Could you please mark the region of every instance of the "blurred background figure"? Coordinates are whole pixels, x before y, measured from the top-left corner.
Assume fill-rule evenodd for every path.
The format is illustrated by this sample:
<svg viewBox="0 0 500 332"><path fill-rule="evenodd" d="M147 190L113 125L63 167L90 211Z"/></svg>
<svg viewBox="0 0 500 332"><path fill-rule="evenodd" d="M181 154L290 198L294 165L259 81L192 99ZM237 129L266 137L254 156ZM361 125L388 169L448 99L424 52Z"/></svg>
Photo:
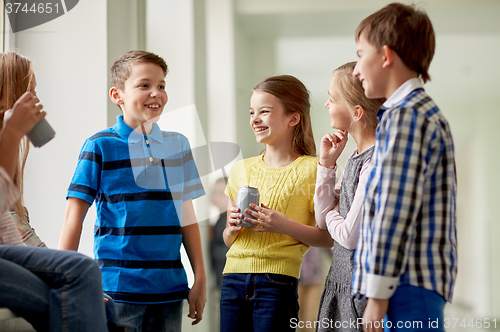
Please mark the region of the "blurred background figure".
<svg viewBox="0 0 500 332"><path fill-rule="evenodd" d="M326 262L332 258L332 249L316 247L311 247L309 251L304 255L300 274L300 278L298 287L299 303L299 321L303 322L304 328L298 328L297 332L313 332L317 330L314 328L308 328L308 326L314 326L314 321L318 320L318 313L321 296L324 284ZM306 323L310 321L310 325Z"/></svg>
<svg viewBox="0 0 500 332"><path fill-rule="evenodd" d="M220 178L215 183L210 194L210 200L213 205L218 208L220 213L219 217L215 223L209 227L210 252L212 271L215 276L217 290L219 293L222 283L222 273L226 260L226 255L228 248L224 243L222 234L226 226L228 199L224 192L226 186L227 178Z"/></svg>
<svg viewBox="0 0 500 332"><path fill-rule="evenodd" d="M228 197L223 193L226 187L227 179L225 176L224 178L219 178L214 184L210 194L210 202L218 209L220 214L218 218L211 222L208 233L210 244L211 272L215 283L215 287L211 288L213 299L212 304L217 313L214 317L217 317L213 331L219 331L219 310L220 294L222 282L222 272L224 268L226 260L226 255L228 248L223 240L223 232L226 226L228 201Z"/></svg>

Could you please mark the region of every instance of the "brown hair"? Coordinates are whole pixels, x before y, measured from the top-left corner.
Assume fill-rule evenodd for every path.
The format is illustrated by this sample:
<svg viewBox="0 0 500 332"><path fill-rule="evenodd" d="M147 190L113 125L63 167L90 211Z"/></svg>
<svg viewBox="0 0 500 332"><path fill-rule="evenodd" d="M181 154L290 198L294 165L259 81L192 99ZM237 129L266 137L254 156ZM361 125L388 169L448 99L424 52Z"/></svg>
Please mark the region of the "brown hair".
<svg viewBox="0 0 500 332"><path fill-rule="evenodd" d="M406 5L399 3L391 3L383 8L364 19L358 26L355 33L356 42L358 41L362 32L365 32L365 36L369 42L377 48L380 49L385 45L396 52L406 66L420 75L424 83L430 80L428 71L435 52L435 34L430 20L426 13L416 9L415 5Z"/></svg>
<svg viewBox="0 0 500 332"><path fill-rule="evenodd" d="M25 92L29 90L30 84L33 78L33 70L31 61L25 57L14 52L0 53L0 131L3 127L3 120L5 111L12 108L14 104ZM20 151L14 176L13 182L20 191L23 192L23 175L29 149L29 140L24 136L20 144ZM26 218L26 213L23 204L23 197L14 203L13 207L21 219Z"/></svg>
<svg viewBox="0 0 500 332"><path fill-rule="evenodd" d="M385 102L386 98L370 99L366 97L360 80L353 76L353 72L357 62L350 62L341 66L334 70L333 75L336 79L334 81L340 95L346 102L351 111L352 111L354 107L358 105L362 107L365 115L364 122L370 129L375 130L378 124L377 113L381 105Z"/></svg>
<svg viewBox="0 0 500 332"><path fill-rule="evenodd" d="M272 94L280 100L284 108L286 115L297 113L300 115L300 122L295 126L292 144L293 151L301 155L316 156L316 150L311 123L310 112L309 92L301 81L293 76L287 75L275 76L266 78L260 82L254 87L253 91L258 90Z"/></svg>
<svg viewBox="0 0 500 332"><path fill-rule="evenodd" d="M124 54L117 59L114 63L111 69L110 82L111 86L123 91L125 87L125 81L129 78L131 71L132 65L137 62L147 63L151 63L160 66L165 76L168 72L168 67L164 59L157 55L149 52L135 50L137 51L130 51Z"/></svg>

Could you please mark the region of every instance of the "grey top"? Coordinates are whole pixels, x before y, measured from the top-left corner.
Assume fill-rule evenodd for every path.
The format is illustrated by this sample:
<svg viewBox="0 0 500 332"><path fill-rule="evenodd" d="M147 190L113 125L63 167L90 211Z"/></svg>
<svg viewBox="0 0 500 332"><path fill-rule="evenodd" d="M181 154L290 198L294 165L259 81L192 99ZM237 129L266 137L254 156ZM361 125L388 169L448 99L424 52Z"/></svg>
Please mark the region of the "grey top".
<svg viewBox="0 0 500 332"><path fill-rule="evenodd" d="M339 201L339 212L342 217L346 218L347 214L350 210L359 181L360 172L362 168L366 161L370 159L372 155L374 150L374 146L371 147L362 153L358 155L356 150L351 156L348 160L346 164L341 185Z"/></svg>

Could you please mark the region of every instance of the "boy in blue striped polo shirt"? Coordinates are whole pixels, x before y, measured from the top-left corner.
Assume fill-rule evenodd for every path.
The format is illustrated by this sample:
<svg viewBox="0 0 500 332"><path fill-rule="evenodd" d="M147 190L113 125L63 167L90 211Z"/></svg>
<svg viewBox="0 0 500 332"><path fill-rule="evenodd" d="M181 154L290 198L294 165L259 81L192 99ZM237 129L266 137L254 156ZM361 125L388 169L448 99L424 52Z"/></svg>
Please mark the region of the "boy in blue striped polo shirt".
<svg viewBox="0 0 500 332"><path fill-rule="evenodd" d="M364 19L357 28L355 35L359 60L353 74L361 80L367 98L388 98L378 113L379 123L372 162L373 169L369 177L364 206L364 215L359 234L353 279L353 293L369 297L363 317L365 331L400 331L443 331L443 313L445 302L451 300L457 271L456 202L456 178L453 142L449 125L442 113L431 98L426 93L420 80L424 83L430 79L428 71L435 49L435 37L432 25L427 15L411 6L396 3L392 3ZM386 322L381 322L387 313Z"/></svg>
<svg viewBox="0 0 500 332"><path fill-rule="evenodd" d="M204 192L187 138L177 132L162 132L156 123L168 100L164 81L167 71L167 65L161 57L145 51L131 51L120 57L114 64L111 70L110 99L121 108L123 115L117 116L117 124L88 138L81 151L75 173L68 190L66 214L59 243L59 249L77 250L82 229L83 220L90 205L95 201L97 212L94 233L94 255L101 269L104 290L116 303L119 323L129 331L181 331L182 301L187 298L189 303L189 315L195 325L201 320L206 298L206 284L199 230L191 199L203 196ZM185 245L195 276L195 282L190 291L180 255L181 244Z"/></svg>

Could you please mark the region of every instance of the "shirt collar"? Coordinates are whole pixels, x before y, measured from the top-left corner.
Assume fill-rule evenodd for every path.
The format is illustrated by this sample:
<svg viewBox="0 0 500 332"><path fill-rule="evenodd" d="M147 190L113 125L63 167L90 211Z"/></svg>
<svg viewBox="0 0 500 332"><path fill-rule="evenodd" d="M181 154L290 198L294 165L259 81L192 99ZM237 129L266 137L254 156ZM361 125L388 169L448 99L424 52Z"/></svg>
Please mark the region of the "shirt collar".
<svg viewBox="0 0 500 332"><path fill-rule="evenodd" d="M113 127L114 129L123 139L128 140L129 136L133 130L131 127L126 124L123 120L123 115L118 115L117 118L117 122Z"/></svg>
<svg viewBox="0 0 500 332"><path fill-rule="evenodd" d="M130 143L138 143L143 141L143 135L138 132L134 130L128 125L123 121L123 115L117 115L117 124L113 127L120 136L125 139ZM163 135L157 123L153 123L152 130L148 137L153 139L159 143L163 143Z"/></svg>
<svg viewBox="0 0 500 332"><path fill-rule="evenodd" d="M163 136L162 132L157 123L153 123L152 130L149 136L147 136L153 139L159 143L163 143Z"/></svg>
<svg viewBox="0 0 500 332"><path fill-rule="evenodd" d="M403 101L403 99L415 90L419 88L424 88L419 78L413 78L408 80L404 83L386 100L382 106L385 109L389 109L394 107Z"/></svg>

